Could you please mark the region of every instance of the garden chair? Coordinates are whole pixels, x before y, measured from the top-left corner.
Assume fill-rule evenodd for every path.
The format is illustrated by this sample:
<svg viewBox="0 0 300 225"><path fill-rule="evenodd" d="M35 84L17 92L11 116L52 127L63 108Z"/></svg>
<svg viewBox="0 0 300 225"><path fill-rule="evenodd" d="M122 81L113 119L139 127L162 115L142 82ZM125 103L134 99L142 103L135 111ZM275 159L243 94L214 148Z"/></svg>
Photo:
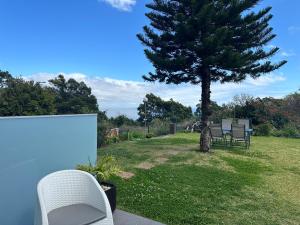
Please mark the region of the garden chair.
<svg viewBox="0 0 300 225"><path fill-rule="evenodd" d="M243 124L232 124L231 127L231 139L230 143L232 147L234 141L235 142L244 142L246 148L249 148L250 142L250 140L249 135L246 134L245 125Z"/></svg>
<svg viewBox="0 0 300 225"><path fill-rule="evenodd" d="M252 133L252 130L250 128L250 120L248 119L238 119L238 124L242 124L243 125L244 123L247 137L249 140L249 147L250 145L250 137Z"/></svg>
<svg viewBox="0 0 300 225"><path fill-rule="evenodd" d="M221 124L212 124L209 126L211 139L211 144L216 143L220 143L220 142L225 144L226 145L227 143L226 138L223 132Z"/></svg>
<svg viewBox="0 0 300 225"><path fill-rule="evenodd" d="M226 119L222 119L222 129L224 133L229 133L231 130L231 126L233 122L233 119L232 118L228 118Z"/></svg>
<svg viewBox="0 0 300 225"><path fill-rule="evenodd" d="M35 224L38 225L113 225L113 219L111 209L105 193L95 178L91 175L89 173L77 170L64 170L49 174L40 181L37 188L38 196L38 206L36 211Z"/></svg>
<svg viewBox="0 0 300 225"><path fill-rule="evenodd" d="M248 130L250 129L250 123L249 119L238 119L238 124L245 125L245 129Z"/></svg>

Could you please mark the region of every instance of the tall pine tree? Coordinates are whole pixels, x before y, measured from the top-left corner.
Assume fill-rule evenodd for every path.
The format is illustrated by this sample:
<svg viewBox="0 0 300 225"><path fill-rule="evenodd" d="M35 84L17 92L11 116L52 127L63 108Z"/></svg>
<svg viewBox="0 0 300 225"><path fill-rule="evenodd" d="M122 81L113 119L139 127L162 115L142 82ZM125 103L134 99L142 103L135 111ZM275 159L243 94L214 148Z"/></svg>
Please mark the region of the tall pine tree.
<svg viewBox="0 0 300 225"><path fill-rule="evenodd" d="M256 12L252 10L261 0L156 0L145 6L151 10L146 15L151 21L150 26L145 26L143 34L137 34L138 39L146 46L145 53L155 68L155 72L142 77L148 81L155 81L178 84L182 83L201 84L202 89L201 98L201 121L204 127L200 140L200 150L206 152L210 150L209 141L208 118L211 113L210 105L211 83L218 81L222 83L229 82L241 82L248 76L255 78L277 69L287 62L284 61L274 64L268 59L278 52L279 48L275 47L268 50L264 47L275 37L269 24L272 17L270 13L271 7L266 8Z"/></svg>

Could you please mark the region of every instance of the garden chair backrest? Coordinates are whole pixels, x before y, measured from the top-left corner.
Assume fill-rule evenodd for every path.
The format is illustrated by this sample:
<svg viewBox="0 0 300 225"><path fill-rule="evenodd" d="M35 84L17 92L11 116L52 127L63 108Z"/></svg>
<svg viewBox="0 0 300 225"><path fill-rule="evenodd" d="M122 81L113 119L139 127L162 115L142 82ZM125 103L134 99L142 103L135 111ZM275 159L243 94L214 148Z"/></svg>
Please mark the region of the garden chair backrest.
<svg viewBox="0 0 300 225"><path fill-rule="evenodd" d="M222 124L212 124L208 127L210 128L210 133L212 138L219 138L223 137L223 131L221 125Z"/></svg>
<svg viewBox="0 0 300 225"><path fill-rule="evenodd" d="M232 124L231 127L231 134L233 139L243 139L244 141L245 137L245 125L243 124Z"/></svg>
<svg viewBox="0 0 300 225"><path fill-rule="evenodd" d="M231 126L233 122L233 119L232 118L228 118L226 119L222 119L222 128L223 130L227 130L227 131L231 130Z"/></svg>
<svg viewBox="0 0 300 225"><path fill-rule="evenodd" d="M249 119L238 119L238 124L245 125L245 129L248 130L250 129L250 123Z"/></svg>

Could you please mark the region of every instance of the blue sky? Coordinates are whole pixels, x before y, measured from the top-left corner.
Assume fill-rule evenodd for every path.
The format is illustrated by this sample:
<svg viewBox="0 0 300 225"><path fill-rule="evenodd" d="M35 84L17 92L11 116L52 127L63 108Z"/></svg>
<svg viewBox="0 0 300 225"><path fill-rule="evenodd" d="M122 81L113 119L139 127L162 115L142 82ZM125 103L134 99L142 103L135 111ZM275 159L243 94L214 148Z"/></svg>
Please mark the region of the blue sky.
<svg viewBox="0 0 300 225"><path fill-rule="evenodd" d="M143 48L135 36L147 22L144 14L146 10L145 5L148 1L140 0L25 0L0 0L0 26L1 30L0 41L0 69L9 71L15 75L22 75L29 78L39 80L44 80L63 72L68 77L74 77L91 85L102 109L108 110L108 114L115 115L124 113L133 117L135 116L135 108L146 92L151 91L165 98L173 98L188 105L194 106L200 96L200 88L187 85L178 87L177 86L153 85L143 83L141 76L153 68L144 56ZM281 69L257 81L249 80L239 85L226 85L222 87L217 84L213 87L213 98L220 103L229 101L233 95L243 92L258 96L269 96L280 97L300 88L300 13L300 0L264 0L258 7L269 5L273 6L274 17L271 23L278 37L270 44L281 47L281 51L273 60L288 59L288 64ZM123 98L110 92L122 93Z"/></svg>

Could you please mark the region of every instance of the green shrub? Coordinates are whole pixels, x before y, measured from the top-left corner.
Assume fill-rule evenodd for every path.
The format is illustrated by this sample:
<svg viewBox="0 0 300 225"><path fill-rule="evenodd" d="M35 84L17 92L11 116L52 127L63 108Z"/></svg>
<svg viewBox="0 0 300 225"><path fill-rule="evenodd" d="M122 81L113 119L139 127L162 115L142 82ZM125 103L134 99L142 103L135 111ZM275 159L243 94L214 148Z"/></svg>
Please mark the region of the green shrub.
<svg viewBox="0 0 300 225"><path fill-rule="evenodd" d="M144 137L144 131L130 131L131 134L131 138L134 139L143 139Z"/></svg>
<svg viewBox="0 0 300 225"><path fill-rule="evenodd" d="M108 139L107 141L106 132L109 128L109 123L106 121L102 121L98 123L97 132L97 146L99 147L103 145L108 144L106 143L110 141Z"/></svg>
<svg viewBox="0 0 300 225"><path fill-rule="evenodd" d="M117 163L116 159L112 156L102 156L100 160L97 162L95 166L94 166L90 163L86 165L78 165L76 168L79 170L85 171L92 174L93 175L95 175L98 181L105 181L109 180L111 176L116 175L121 171L120 167L117 164Z"/></svg>
<svg viewBox="0 0 300 225"><path fill-rule="evenodd" d="M145 133L144 127L140 126L131 126L125 125L121 127L120 128L120 134L119 132L120 139L121 141L130 140L139 139L143 139L144 137L144 131Z"/></svg>
<svg viewBox="0 0 300 225"><path fill-rule="evenodd" d="M119 137L105 137L105 145L108 145L114 143L118 143L120 141Z"/></svg>
<svg viewBox="0 0 300 225"><path fill-rule="evenodd" d="M151 122L150 126L151 134L152 132L153 136L160 136L169 134L169 126L170 122L168 121L163 121L159 119L155 119Z"/></svg>
<svg viewBox="0 0 300 225"><path fill-rule="evenodd" d="M254 130L255 132L253 133L257 136L270 136L271 134L272 129L272 125L268 123L263 123L265 124L261 124L257 126Z"/></svg>
<svg viewBox="0 0 300 225"><path fill-rule="evenodd" d="M146 136L146 138L152 138L154 136L153 133L147 133Z"/></svg>
<svg viewBox="0 0 300 225"><path fill-rule="evenodd" d="M294 137L298 137L300 136L300 132L295 125L291 124L286 124L288 125L285 125L283 129L279 130L275 130L273 133L274 136L279 137L288 137L292 138Z"/></svg>
<svg viewBox="0 0 300 225"><path fill-rule="evenodd" d="M122 131L119 133L119 137L120 141L123 141L130 140L130 132L128 131Z"/></svg>

